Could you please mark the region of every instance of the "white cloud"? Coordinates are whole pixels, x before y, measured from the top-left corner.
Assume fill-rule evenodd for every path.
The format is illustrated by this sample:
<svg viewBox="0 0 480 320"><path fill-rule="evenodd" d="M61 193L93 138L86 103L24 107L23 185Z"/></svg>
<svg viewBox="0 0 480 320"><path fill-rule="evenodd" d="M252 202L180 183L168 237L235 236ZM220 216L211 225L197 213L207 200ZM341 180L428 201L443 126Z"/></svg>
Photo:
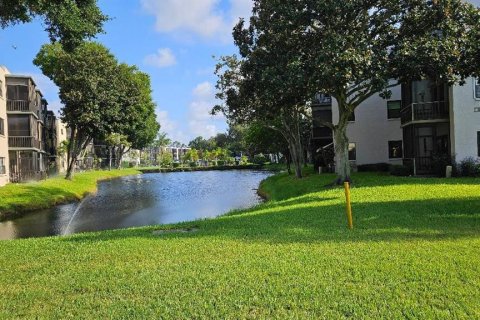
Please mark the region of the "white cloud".
<svg viewBox="0 0 480 320"><path fill-rule="evenodd" d="M225 123L224 117L220 115L211 116L210 112L212 108L216 103L214 86L209 82L204 82L197 85L192 91L193 101L189 104L188 113L188 124L189 130L193 135L193 137L199 136L203 136L204 138L208 138L217 134L220 126Z"/></svg>
<svg viewBox="0 0 480 320"><path fill-rule="evenodd" d="M188 142L188 137L179 127L178 123L169 117L168 111L157 109L156 112L157 116L157 120L161 126L160 131L166 132L169 138L173 141L179 141L183 143Z"/></svg>
<svg viewBox="0 0 480 320"><path fill-rule="evenodd" d="M156 20L155 28L160 33L171 32L197 35L204 38L219 38L223 41L229 39L232 30L232 26L237 22L239 17L248 17L250 13L252 5L252 0L229 0L229 10L225 11L220 8L221 0L141 0L142 7L146 12L155 16Z"/></svg>
<svg viewBox="0 0 480 320"><path fill-rule="evenodd" d="M148 55L145 57L144 62L146 65L155 66L153 67L163 68L171 66L176 64L177 63L176 58L171 49L167 48L160 48L162 49L158 49L157 53Z"/></svg>
<svg viewBox="0 0 480 320"><path fill-rule="evenodd" d="M206 81L197 85L194 89L193 92L194 97L200 99L211 99L214 95L214 88L212 84L210 82Z"/></svg>

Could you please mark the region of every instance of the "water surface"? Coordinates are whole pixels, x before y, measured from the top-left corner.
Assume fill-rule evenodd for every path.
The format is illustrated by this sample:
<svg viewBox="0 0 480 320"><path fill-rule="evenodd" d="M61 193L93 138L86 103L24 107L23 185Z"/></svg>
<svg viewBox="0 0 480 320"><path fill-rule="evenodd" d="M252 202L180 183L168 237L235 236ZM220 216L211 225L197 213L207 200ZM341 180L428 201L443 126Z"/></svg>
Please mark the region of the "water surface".
<svg viewBox="0 0 480 320"><path fill-rule="evenodd" d="M232 170L230 171L210 171L166 173L156 173L125 177L99 183L97 195L87 196L82 202L57 206L50 209L37 211L20 218L8 221L0 222L0 239L9 239L58 235L75 233L180 222L218 216L234 209L246 208L256 204L261 201L256 192L260 181L271 174L263 171Z"/></svg>

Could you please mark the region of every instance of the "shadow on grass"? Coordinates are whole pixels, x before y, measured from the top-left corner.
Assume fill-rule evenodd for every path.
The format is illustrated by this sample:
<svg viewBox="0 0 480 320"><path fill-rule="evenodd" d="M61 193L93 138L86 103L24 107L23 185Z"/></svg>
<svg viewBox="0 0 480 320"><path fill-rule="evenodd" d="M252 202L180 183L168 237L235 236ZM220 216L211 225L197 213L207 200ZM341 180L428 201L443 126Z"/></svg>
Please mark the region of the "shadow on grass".
<svg viewBox="0 0 480 320"><path fill-rule="evenodd" d="M101 241L118 240L133 237L148 238L162 240L184 237L195 239L214 237L218 239L279 244L332 242L385 241L404 241L421 240L434 241L461 238L480 238L480 198L465 198L461 200L453 199L361 203L353 205L355 230L347 230L344 205L330 204L314 201L271 203L260 206L253 211L242 214L238 213L211 220L205 220L166 226L149 227L137 229L111 231L104 233L88 233L62 239L66 241ZM152 230L190 226L197 225L200 231L190 234L173 234L158 236L152 234Z"/></svg>

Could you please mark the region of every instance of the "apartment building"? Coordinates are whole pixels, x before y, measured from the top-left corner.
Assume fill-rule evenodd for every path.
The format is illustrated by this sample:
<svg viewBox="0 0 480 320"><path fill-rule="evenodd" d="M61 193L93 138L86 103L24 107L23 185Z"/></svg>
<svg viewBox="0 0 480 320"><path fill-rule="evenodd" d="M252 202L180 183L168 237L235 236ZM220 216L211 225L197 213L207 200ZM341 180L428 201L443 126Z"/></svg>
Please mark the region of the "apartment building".
<svg viewBox="0 0 480 320"><path fill-rule="evenodd" d="M67 129L64 123L59 119L55 115L53 111L47 110L46 115L46 123L45 121L46 133L45 148L48 154L48 167L52 173L61 173L66 172L67 168L67 158L66 151L63 145L63 142L68 140Z"/></svg>
<svg viewBox="0 0 480 320"><path fill-rule="evenodd" d="M42 94L37 88L33 78L26 76L6 74L7 90L7 118L9 139L8 140L10 179L11 182L17 182L29 180L38 180L46 177L48 159L45 147L45 120L47 107L47 103Z"/></svg>
<svg viewBox="0 0 480 320"><path fill-rule="evenodd" d="M460 161L468 157L480 158L480 81L471 77L464 86L447 86L446 84L428 80L416 81L392 88L392 96L388 99L384 99L377 95L372 96L359 106L351 118L347 128L347 135L349 139L349 158L353 167L368 164L381 163L410 165L416 175L429 174L434 170L434 157L453 158ZM339 117L336 101L327 96L319 94L312 105L313 118L337 122ZM333 142L331 130L314 122L312 137L314 148L318 150L325 146L331 146Z"/></svg>
<svg viewBox="0 0 480 320"><path fill-rule="evenodd" d="M5 185L9 180L9 169L8 165L9 161L8 144L7 115L6 81L5 77L7 70L0 65L0 186Z"/></svg>

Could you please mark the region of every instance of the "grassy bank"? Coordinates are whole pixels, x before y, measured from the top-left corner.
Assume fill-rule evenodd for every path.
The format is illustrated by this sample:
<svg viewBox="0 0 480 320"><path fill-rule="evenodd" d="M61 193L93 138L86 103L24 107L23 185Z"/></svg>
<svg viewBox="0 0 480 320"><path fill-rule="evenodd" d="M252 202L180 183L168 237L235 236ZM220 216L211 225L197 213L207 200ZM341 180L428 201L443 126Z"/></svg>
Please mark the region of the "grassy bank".
<svg viewBox="0 0 480 320"><path fill-rule="evenodd" d="M95 192L97 181L128 175L141 173L133 169L122 169L124 170L100 171L94 171L79 173L75 174L73 180L65 180L63 176L59 176L36 182L20 184L9 184L0 188L0 220L6 217L12 216L29 211L51 207L57 204L78 200L82 198L89 193Z"/></svg>
<svg viewBox="0 0 480 320"><path fill-rule="evenodd" d="M146 318L197 319L226 318L291 318L418 319L447 318L480 319L478 304L480 297L480 196L478 179L454 179L448 180L392 177L372 174L355 174L352 194L355 230L347 231L342 189L327 189L323 187L334 179L328 175L312 175L300 181L281 174L270 178L262 184L262 189L269 194L270 201L257 207L214 219L183 224L178 226L197 226L198 232L156 235L152 234L154 227L83 234L62 238L31 239L0 242L0 272L0 318Z"/></svg>

